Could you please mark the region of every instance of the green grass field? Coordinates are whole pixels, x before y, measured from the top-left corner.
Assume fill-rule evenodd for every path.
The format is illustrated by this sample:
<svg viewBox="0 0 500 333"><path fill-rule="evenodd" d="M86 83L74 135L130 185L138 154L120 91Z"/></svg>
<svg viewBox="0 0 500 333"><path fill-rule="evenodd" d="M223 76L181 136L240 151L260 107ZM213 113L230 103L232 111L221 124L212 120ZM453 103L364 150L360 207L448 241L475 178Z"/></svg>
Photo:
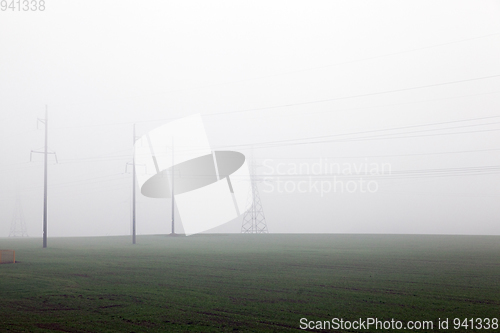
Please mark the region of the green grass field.
<svg viewBox="0 0 500 333"><path fill-rule="evenodd" d="M66 238L49 238L48 249L41 249L42 239L0 239L0 249L15 249L17 264L0 264L0 332L266 332L299 331L300 319L328 321L335 317L350 320L371 317L381 320L432 320L437 323L438 318L500 318L500 236L350 235L238 235L196 235L188 237L138 236L138 245L132 245L130 237ZM475 330L460 328L449 332L471 332ZM373 332L395 331L370 329ZM435 327L430 331L443 332Z"/></svg>

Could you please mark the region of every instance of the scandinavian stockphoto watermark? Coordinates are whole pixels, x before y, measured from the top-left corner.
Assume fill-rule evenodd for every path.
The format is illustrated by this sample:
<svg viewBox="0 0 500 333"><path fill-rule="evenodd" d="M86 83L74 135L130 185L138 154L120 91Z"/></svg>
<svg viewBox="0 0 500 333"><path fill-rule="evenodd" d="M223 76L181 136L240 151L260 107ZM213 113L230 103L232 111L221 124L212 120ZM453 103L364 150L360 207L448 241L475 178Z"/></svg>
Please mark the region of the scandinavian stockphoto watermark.
<svg viewBox="0 0 500 333"><path fill-rule="evenodd" d="M369 161L367 157L363 161L354 163L344 162L340 163L329 159L319 158L313 162L289 162L277 161L273 159L265 159L262 166L264 167L263 174L264 187L263 192L268 193L316 193L322 196L329 193L376 193L379 189L378 178L391 175L392 167L390 163L384 163Z"/></svg>
<svg viewBox="0 0 500 333"><path fill-rule="evenodd" d="M412 321L404 322L393 318L390 320L380 320L377 318L361 318L353 320L346 320L342 318L333 318L330 320L325 321L317 320L309 320L306 318L301 318L299 328L303 330L309 329L330 330L350 330L352 329L357 331L374 330L431 330L435 327L433 321L428 320L418 321Z"/></svg>
<svg viewBox="0 0 500 333"><path fill-rule="evenodd" d="M345 330L368 331L386 330L407 331L458 330L464 331L469 330L496 330L500 327L498 318L474 318L439 318L436 320L418 320L404 321L395 319L359 318L351 320L342 318L333 318L330 320L310 320L306 318L300 318L299 328L303 330Z"/></svg>

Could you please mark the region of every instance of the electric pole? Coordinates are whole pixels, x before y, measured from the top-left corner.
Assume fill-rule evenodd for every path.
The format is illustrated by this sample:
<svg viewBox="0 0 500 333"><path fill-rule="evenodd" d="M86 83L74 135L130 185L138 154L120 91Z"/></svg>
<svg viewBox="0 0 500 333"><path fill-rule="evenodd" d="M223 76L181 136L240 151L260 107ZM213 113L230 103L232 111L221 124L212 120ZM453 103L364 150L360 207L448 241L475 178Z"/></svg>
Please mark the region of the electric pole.
<svg viewBox="0 0 500 333"><path fill-rule="evenodd" d="M248 200L252 200L252 204L250 208L244 213L241 231L241 233L268 233L267 224L262 205L259 192L258 185L259 180L256 174L256 165L253 156L253 149L252 149L250 165L250 180L251 184L248 196Z"/></svg>
<svg viewBox="0 0 500 333"><path fill-rule="evenodd" d="M135 149L136 133L135 124L134 122L133 129L133 172L132 170L133 176L133 189L132 198L133 196L132 203L133 218L132 235L132 240L133 244L136 244L136 179L135 158Z"/></svg>
<svg viewBox="0 0 500 333"><path fill-rule="evenodd" d="M43 248L47 248L47 180L48 174L47 169L47 165L48 135L48 109L46 105L45 116L45 138L44 161L44 199L43 222Z"/></svg>
<svg viewBox="0 0 500 333"><path fill-rule="evenodd" d="M45 125L45 144L43 152L39 151L31 151L30 158L31 162L31 153L44 153L44 198L43 219L43 248L47 248L47 203L48 197L47 192L48 188L47 184L48 176L48 154L54 154L56 158L57 163L57 157L54 152L48 152L48 108L46 104L45 113L45 119L40 119L39 117L37 125L39 121Z"/></svg>
<svg viewBox="0 0 500 333"><path fill-rule="evenodd" d="M125 172L128 173L128 165L132 165L132 222L132 244L136 244L136 166L138 165L143 166L146 171L146 164L137 164L135 160L135 144L137 140L136 131L136 125L134 122L133 129L133 146L132 159L132 163L128 162L126 164Z"/></svg>
<svg viewBox="0 0 500 333"><path fill-rule="evenodd" d="M172 176L171 180L172 186L172 224L171 228L172 230L170 235L172 236L176 236L175 231L174 219L175 213L175 208L174 189L174 175L175 177L174 168L174 139L172 136Z"/></svg>
<svg viewBox="0 0 500 333"><path fill-rule="evenodd" d="M18 192L16 199L16 203L15 203L13 219L11 224L11 228L10 232L9 237L28 237L27 229L24 217L24 215L21 202L21 198Z"/></svg>

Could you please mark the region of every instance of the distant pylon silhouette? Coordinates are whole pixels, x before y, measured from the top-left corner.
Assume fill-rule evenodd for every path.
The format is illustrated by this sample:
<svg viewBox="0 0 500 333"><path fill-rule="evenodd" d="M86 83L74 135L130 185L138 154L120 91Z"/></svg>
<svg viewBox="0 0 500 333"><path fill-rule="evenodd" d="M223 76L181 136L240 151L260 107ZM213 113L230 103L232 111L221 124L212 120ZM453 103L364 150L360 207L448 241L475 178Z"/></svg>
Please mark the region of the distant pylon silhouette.
<svg viewBox="0 0 500 333"><path fill-rule="evenodd" d="M24 217L20 196L17 196L14 211L9 237L29 237L27 232L27 228L25 222Z"/></svg>
<svg viewBox="0 0 500 333"><path fill-rule="evenodd" d="M248 196L248 200L253 200L251 207L244 213L241 231L243 233L268 233L267 223L265 217L262 205L258 188L258 180L256 176L256 166L253 159L253 152L252 155L252 159L250 165L250 169L251 185L250 190Z"/></svg>

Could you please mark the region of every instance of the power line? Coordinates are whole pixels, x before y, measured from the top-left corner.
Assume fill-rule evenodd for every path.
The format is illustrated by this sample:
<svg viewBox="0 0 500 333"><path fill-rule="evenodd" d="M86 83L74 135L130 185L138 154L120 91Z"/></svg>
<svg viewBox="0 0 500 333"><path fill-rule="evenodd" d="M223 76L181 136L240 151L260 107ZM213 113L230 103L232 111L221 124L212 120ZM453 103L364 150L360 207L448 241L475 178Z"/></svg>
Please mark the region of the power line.
<svg viewBox="0 0 500 333"><path fill-rule="evenodd" d="M473 150L451 151L445 152L423 153L401 154L377 155L353 156L341 156L319 157L264 157L258 158L262 160L269 159L280 159L284 160L297 159L320 159L318 158L327 159L339 159L356 158L391 157L400 157L417 156L440 155L450 154L469 153L475 153L496 151L500 151L500 147L499 149L483 149Z"/></svg>
<svg viewBox="0 0 500 333"><path fill-rule="evenodd" d="M260 148L271 148L287 146L291 146L312 144L316 144L334 142L344 142L367 141L378 140L401 139L412 138L427 137L449 135L455 135L466 134L479 133L500 131L500 129L492 129L490 130L486 130L468 131L448 133L429 134L425 135L415 135L395 137L364 137L356 138L338 139L326 140L307 142L302 142L279 144L274 144L270 143L261 145ZM227 147L247 147L253 145L258 148L260 144L243 144L245 145L240 145L224 146Z"/></svg>
<svg viewBox="0 0 500 333"><path fill-rule="evenodd" d="M372 96L414 90L460 83L465 82L475 81L500 77L500 75L493 75L491 76L487 76L446 82L405 88L355 95L325 99L308 101L295 103L291 103L264 107L230 111L214 113L204 114L203 117L207 117L249 112L253 111L270 110L274 109L313 104L322 103L340 100L351 99L362 97ZM57 127L57 129L82 128L86 127L107 126L111 126L128 125L136 123L147 123L172 120L176 117L171 117L169 118L164 118L145 120L140 120L128 122L108 124L101 124L85 125L61 127ZM392 104L388 106L398 105L400 104ZM476 95L468 95L472 97Z"/></svg>
<svg viewBox="0 0 500 333"><path fill-rule="evenodd" d="M433 131L444 131L452 129L465 128L469 127L486 126L492 125L499 124L500 122L488 122L490 123L472 124L468 125L464 125L448 127L440 128L428 129L424 129L413 131L402 132L392 133L381 134L372 136L370 137L376 137L387 136L404 134L419 133Z"/></svg>
<svg viewBox="0 0 500 333"><path fill-rule="evenodd" d="M94 193L102 193L103 191L107 191L116 190L122 188L130 186L125 183L119 183L104 185L101 184L107 181L98 181L93 184L100 184L99 188L79 188L77 192L71 193L71 197L76 196L84 195L88 195ZM53 197L59 197L63 196L68 199L68 192L66 191L58 192L56 187L56 191L50 195ZM9 195L1 197L4 199L0 199L0 201L10 201L10 199L8 200L5 198L15 198L15 195ZM29 187L27 188L23 188L23 191L27 192L40 188L38 187ZM27 195L29 194L24 194Z"/></svg>
<svg viewBox="0 0 500 333"><path fill-rule="evenodd" d="M90 162L109 161L118 160L129 159L131 155L119 155L117 156L111 156L107 157L105 156L95 157L75 158L71 159L67 159L60 161L60 164L69 164L73 163Z"/></svg>
<svg viewBox="0 0 500 333"><path fill-rule="evenodd" d="M296 145L310 144L332 142L338 142L361 141L393 139L420 137L448 135L463 134L498 131L499 129L486 129L474 131L468 131L445 133L437 133L425 135L406 135L410 133L419 133L431 131L443 131L453 129L469 127L484 126L492 125L500 123L500 122L493 122L478 124L462 125L458 126L430 129L424 129L416 131L393 133L384 133L379 135L375 135L360 137L340 139L309 141L310 140L326 138L335 138L353 135L373 133L398 130L404 129L434 126L449 124L472 121L476 121L489 119L500 118L500 116L490 116L486 117L482 117L432 123L395 127L383 129L355 132L331 135L310 137L297 139L279 140L265 142L224 146L234 148L234 147L259 146L264 148L271 147L276 147ZM78 159L74 159L74 161L78 161Z"/></svg>
<svg viewBox="0 0 500 333"><path fill-rule="evenodd" d="M282 140L270 141L270 143L284 143L297 141L304 140L310 140L327 138L347 136L352 135L372 133L391 131L414 128L434 126L457 123L463 122L476 121L490 119L500 118L500 116L489 116L485 117L472 118L457 120L440 122L423 124L394 127L382 129L363 131L352 132L348 133L338 134L319 136L309 137L297 139L292 139ZM475 124L473 125L465 125L468 126L479 126L484 124ZM434 129L437 130L444 130L448 128L443 128L441 129ZM393 136L395 134L402 134L400 133L392 133ZM263 144L262 142L257 144ZM387 135L391 135L391 134L384 134ZM496 124L497 122L493 123Z"/></svg>
<svg viewBox="0 0 500 333"><path fill-rule="evenodd" d="M87 185L92 184L96 184L104 182L122 179L124 179L123 176L126 173L116 173L118 174L114 174L108 175L76 180L72 181L53 184L50 185L56 189L71 186ZM33 187L27 187L23 189L25 190L33 190L38 189L42 186L31 186ZM115 178L111 178L109 177L114 177ZM109 178L111 179L105 179Z"/></svg>
<svg viewBox="0 0 500 333"><path fill-rule="evenodd" d="M104 182L117 180L122 179L126 179L122 176L126 174L124 173L116 173L118 174L114 174L96 177L85 179L83 179L67 182L57 184L53 184L53 188L58 188L70 186L80 185L84 185L100 183ZM115 178L110 178L110 177L114 177ZM105 179L108 178L110 179Z"/></svg>
<svg viewBox="0 0 500 333"><path fill-rule="evenodd" d="M332 135L308 137L298 139L278 140L258 143L234 145L229 147L243 147L251 145L267 145L271 147L291 145L309 144L329 142L338 142L382 139L403 138L442 135L446 135L494 131L498 129L448 133L440 133L428 135L408 136L407 133L417 133L429 131L438 131L467 127L492 125L499 122L494 122L479 124L474 124L432 129L426 129L403 133L385 133L378 136L369 136L336 140L308 141L316 139L341 137L353 135L373 133L413 128L433 126L472 121L476 121L490 119L499 118L500 116L489 116L441 122L396 127L366 131L361 131ZM94 157L79 158L63 160L62 163L68 163L84 161L104 161L119 160L130 157L128 155L114 156L110 157L102 156ZM389 155L380 155L378 157L399 156L431 155L435 153L425 153L423 154L411 154ZM0 166L1 167L22 165L29 164L26 162L22 162ZM445 152L443 153L436 153L437 154L458 153L456 152ZM127 151L130 149L124 149L115 152ZM401 135L402 134L405 136L394 137L394 135ZM494 149L482 151L494 151ZM471 151L463 151L466 152L473 152ZM390 135L392 137L386 137Z"/></svg>
<svg viewBox="0 0 500 333"><path fill-rule="evenodd" d="M403 51L394 52L365 58L340 62L326 65L307 68L275 74L243 79L211 84L195 87L186 88L167 91L145 94L139 96L135 96L135 98L142 98L162 94L174 93L184 91L205 89L205 88L222 86L239 83L258 80L287 75L295 74L303 72L312 71L325 68L344 65L387 57L433 48L475 40L500 35L500 33L494 33L490 34L453 41L435 44ZM95 103L95 101L91 102L87 102L68 104L64 105L79 105L91 103ZM112 100L117 98L108 98L107 100ZM134 123L131 122L127 124Z"/></svg>
<svg viewBox="0 0 500 333"><path fill-rule="evenodd" d="M361 137L338 139L326 139L327 138L335 138L353 135L372 133L404 129L439 125L470 121L484 120L485 119L499 118L500 116L490 116L488 117L474 118L459 120L425 124L405 126L374 130L366 131L362 131L340 134L302 138L298 139L278 140L256 143L240 144L223 146L232 148L239 147L248 147L253 146L262 148L266 148L288 146L310 144L333 142L366 141L417 137L436 136L462 134L497 131L500 129L481 130L446 133L439 133L424 135L409 135L396 137L392 136L387 138L388 135L400 135L406 133L388 133L375 136L374 135ZM423 132L431 130L445 130L462 127L458 127L431 129L426 129L418 131L413 131L413 133ZM465 125L463 127L487 125L489 124L474 124L472 125ZM310 141L308 140L322 139L322 138L327 140Z"/></svg>
<svg viewBox="0 0 500 333"><path fill-rule="evenodd" d="M0 139L4 139L12 137L26 134L35 132L38 130L34 129L31 129L33 130L23 131L25 132L20 132L8 135L0 136Z"/></svg>
<svg viewBox="0 0 500 333"><path fill-rule="evenodd" d="M485 130L467 131L460 132L444 133L427 134L421 135L413 135L394 137L380 137L374 136L376 137L357 138L342 140L337 140L340 141L346 141L344 142L353 141L364 141L377 140L398 139L412 138L425 137L435 136L452 135L469 134L476 133L480 133L493 132L500 131L500 129L483 129Z"/></svg>
<svg viewBox="0 0 500 333"><path fill-rule="evenodd" d="M214 113L208 114L212 116L215 115L219 115L239 113L244 112L265 110L295 106L307 105L349 99L372 96L387 94L391 93L407 91L427 88L454 84L473 81L495 78L500 76L500 75L490 75L492 76L487 76L475 78L444 82L440 83L417 86L411 87L378 92L362 94L340 97L325 99L294 103L272 106L257 108L247 109L235 111L222 112L218 113Z"/></svg>
<svg viewBox="0 0 500 333"><path fill-rule="evenodd" d="M436 44L431 45L423 47L411 49L409 50L390 53L354 60L336 63L334 64L326 65L299 70L288 72L283 74L291 74L308 71L316 70L331 67L349 64L364 61L373 60L385 57L403 54L412 52L417 51L439 47L463 42L468 41L490 37L500 35L500 33L494 33L492 34L484 35L455 41ZM279 75L272 75L277 77ZM271 75L267 77L272 77Z"/></svg>
<svg viewBox="0 0 500 333"><path fill-rule="evenodd" d="M421 137L451 135L477 133L500 131L500 129L487 129L472 131L468 131L445 133L439 133L424 135L408 135L396 137L391 135L403 135L406 133L387 133L379 135L374 135L361 137L333 139L328 140L310 141L315 139L341 137L352 135L371 133L404 129L411 128L432 126L462 122L488 119L499 118L500 116L489 116L487 117L473 118L458 120L434 123L396 127L383 129L364 131L355 132L340 134L302 138L298 139L278 140L256 143L238 144L221 146L221 148L241 148L253 146L263 148L268 148L299 145L333 142L367 141L374 140L382 140ZM474 126L482 126L496 124L497 122L492 123L476 124L434 129L424 129L419 131L407 132L410 133L415 133L426 132L430 130L446 130ZM188 149L184 149L183 151L188 151Z"/></svg>
<svg viewBox="0 0 500 333"><path fill-rule="evenodd" d="M488 165L486 166L460 167L450 168L417 169L411 170L403 170L391 171L387 173L381 172L378 169L377 173L368 171L363 173L353 172L343 172L338 165L336 172L330 172L314 174L309 173L293 174L261 174L256 176L266 179L277 179L281 181L289 180L296 181L294 180L306 178L317 180L335 178L343 179L341 178L386 179L395 179L402 178L406 179L426 177L440 177L465 176L499 174L500 172L500 165ZM332 167L325 163L324 168Z"/></svg>
<svg viewBox="0 0 500 333"><path fill-rule="evenodd" d="M408 105L412 105L426 103L464 98L481 96L493 94L498 94L500 91L495 91L491 92L474 94L455 96L442 98L438 98L425 100L406 102L399 103L385 104L373 106L358 107L352 108L334 109L315 111L309 111L308 109L307 116L312 114L329 113L333 112L348 111L366 110L371 109L391 107L395 106ZM256 115L255 117L261 118L262 117L273 117L276 115L265 114L263 115ZM293 114L287 114L287 117L305 115L302 113L295 113Z"/></svg>

